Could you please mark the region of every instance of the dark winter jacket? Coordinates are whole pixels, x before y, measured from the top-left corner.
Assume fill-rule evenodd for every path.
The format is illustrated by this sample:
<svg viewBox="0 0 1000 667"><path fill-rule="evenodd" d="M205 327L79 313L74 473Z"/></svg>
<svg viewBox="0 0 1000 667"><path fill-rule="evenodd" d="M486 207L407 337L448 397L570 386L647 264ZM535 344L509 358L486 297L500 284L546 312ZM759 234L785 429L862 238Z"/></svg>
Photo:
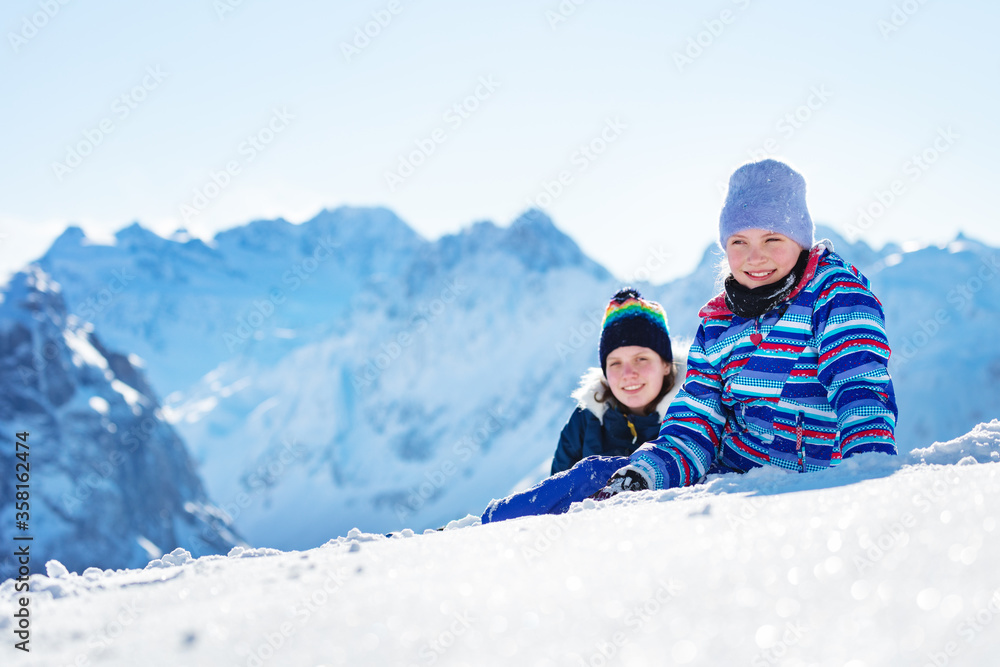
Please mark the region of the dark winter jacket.
<svg viewBox="0 0 1000 667"><path fill-rule="evenodd" d="M714 470L746 471L765 464L805 472L825 469L854 454L872 451L895 455L894 429L897 412L892 382L887 368L890 352L885 331L883 310L864 276L822 243L812 249L805 274L788 299L755 320L739 317L729 310L720 294L701 310L703 321L688 354L689 369L681 391L670 407L659 436L631 455L631 465L642 471L655 489L691 485Z"/></svg>
<svg viewBox="0 0 1000 667"><path fill-rule="evenodd" d="M563 428L553 460L550 474L555 474L568 469L587 456L629 456L642 444L656 438L659 432L661 419L670 403L679 390L686 370L684 359L675 359L676 378L674 387L658 402L656 410L648 415L626 415L605 403L598 402L594 396L602 392L603 374L601 368L591 368L582 376L580 387L571 395L579 402L568 422Z"/></svg>

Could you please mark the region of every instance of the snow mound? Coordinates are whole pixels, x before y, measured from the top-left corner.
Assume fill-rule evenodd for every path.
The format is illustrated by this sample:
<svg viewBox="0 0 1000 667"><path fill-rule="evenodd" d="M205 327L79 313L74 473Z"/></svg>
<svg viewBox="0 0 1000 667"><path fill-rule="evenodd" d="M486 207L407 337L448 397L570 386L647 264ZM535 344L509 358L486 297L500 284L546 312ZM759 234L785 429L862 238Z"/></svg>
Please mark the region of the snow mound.
<svg viewBox="0 0 1000 667"><path fill-rule="evenodd" d="M907 458L912 462L935 464L964 463L971 462L979 463L1000 462L1000 420L995 419L987 423L981 423L970 432L958 438L942 443L936 442L926 448L912 450Z"/></svg>
<svg viewBox="0 0 1000 667"><path fill-rule="evenodd" d="M625 494L603 503L584 501L563 515L529 517L482 526L474 516L452 523L445 530L391 537L355 530L316 549L289 552L236 548L227 556L192 557L181 549L159 559L169 567L66 574L56 564L31 578L32 664L170 665L191 664L278 665L581 665L716 664L866 666L904 664L993 664L1000 645L1000 579L993 555L1000 552L996 507L1000 506L1000 467L992 455L1000 442L1000 424L994 420L953 441L935 444L912 457L858 456L829 471L802 476L764 468L739 476L719 476L689 490ZM18 594L13 579L0 585L0 632L9 633ZM9 641L0 647L1 664L18 664Z"/></svg>

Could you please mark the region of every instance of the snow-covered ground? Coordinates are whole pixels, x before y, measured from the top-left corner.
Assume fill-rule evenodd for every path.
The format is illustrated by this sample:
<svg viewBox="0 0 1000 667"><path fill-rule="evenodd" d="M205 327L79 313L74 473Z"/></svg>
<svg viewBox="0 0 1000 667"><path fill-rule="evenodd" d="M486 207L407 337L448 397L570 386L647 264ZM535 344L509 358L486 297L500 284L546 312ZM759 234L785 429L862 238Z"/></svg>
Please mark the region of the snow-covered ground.
<svg viewBox="0 0 1000 667"><path fill-rule="evenodd" d="M803 475L760 469L743 476L723 476L686 490L629 494L600 504L587 500L562 516L531 517L483 526L475 516L450 524L445 531L385 536L355 532L308 551L244 550L194 560L180 550L139 570L68 572L56 562L31 580L30 655L15 650L15 581L0 584L0 662L4 665L204 665L209 666L319 665L825 665L844 667L887 665L993 665L1000 647L1000 529L1000 421L994 420L955 440L895 458L876 455L856 457L829 471Z"/></svg>

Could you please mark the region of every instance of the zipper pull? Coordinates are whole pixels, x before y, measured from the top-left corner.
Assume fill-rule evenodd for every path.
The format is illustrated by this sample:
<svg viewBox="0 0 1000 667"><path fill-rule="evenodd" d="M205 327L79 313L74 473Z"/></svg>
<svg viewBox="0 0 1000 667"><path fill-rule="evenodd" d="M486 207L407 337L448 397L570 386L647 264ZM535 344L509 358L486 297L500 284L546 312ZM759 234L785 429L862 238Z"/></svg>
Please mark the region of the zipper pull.
<svg viewBox="0 0 1000 667"><path fill-rule="evenodd" d="M760 318L758 317L755 321L755 331L750 336L751 341L755 346L759 346L762 340L762 336L760 332Z"/></svg>
<svg viewBox="0 0 1000 667"><path fill-rule="evenodd" d="M798 458L799 472L805 472L804 452L803 441L803 429L804 416L802 412L797 412L796 417L796 450Z"/></svg>
<svg viewBox="0 0 1000 667"><path fill-rule="evenodd" d="M628 416L626 416L626 421L630 431L633 437L633 444L635 444L638 438L637 432L633 424Z"/></svg>

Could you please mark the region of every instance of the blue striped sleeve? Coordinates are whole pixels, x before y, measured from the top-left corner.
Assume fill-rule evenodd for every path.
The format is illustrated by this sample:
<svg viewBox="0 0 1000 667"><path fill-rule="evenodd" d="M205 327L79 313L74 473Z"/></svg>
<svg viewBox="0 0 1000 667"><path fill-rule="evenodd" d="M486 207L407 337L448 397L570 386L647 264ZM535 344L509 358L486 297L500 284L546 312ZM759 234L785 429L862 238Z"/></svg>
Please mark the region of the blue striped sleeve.
<svg viewBox="0 0 1000 667"><path fill-rule="evenodd" d="M719 446L725 422L724 409L721 403L722 381L719 370L712 365L705 351L705 324L703 322L689 351L687 373L682 388L672 402L666 414L657 438L641 446L630 458L630 464L644 472L658 490L691 485L704 476L711 465Z"/></svg>
<svg viewBox="0 0 1000 667"><path fill-rule="evenodd" d="M896 455L894 431L897 414L893 385L887 368L890 352L881 304L863 281L845 268L829 272L819 289L814 307L815 326L819 351L818 379L826 387L829 402L837 414L838 426L843 457L870 450Z"/></svg>

